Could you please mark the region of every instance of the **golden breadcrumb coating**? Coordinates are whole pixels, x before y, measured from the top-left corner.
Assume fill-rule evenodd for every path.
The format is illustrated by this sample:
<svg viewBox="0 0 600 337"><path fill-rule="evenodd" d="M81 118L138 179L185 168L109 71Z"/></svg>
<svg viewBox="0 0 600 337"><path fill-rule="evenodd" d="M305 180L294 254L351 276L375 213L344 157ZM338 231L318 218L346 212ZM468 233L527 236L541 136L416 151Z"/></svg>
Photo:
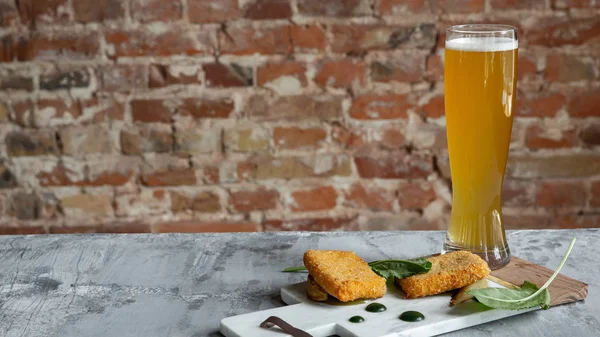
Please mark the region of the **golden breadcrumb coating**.
<svg viewBox="0 0 600 337"><path fill-rule="evenodd" d="M431 269L428 273L414 275L403 279L396 279L396 284L398 284L406 294L406 298L417 298L437 294L466 286L484 278L491 272L486 262L478 256L468 251L458 251L440 255L426 259L432 263Z"/></svg>
<svg viewBox="0 0 600 337"><path fill-rule="evenodd" d="M359 299L378 298L384 296L386 289L386 279L374 273L365 261L352 252L346 251L308 250L304 255L304 264L309 272L319 286L320 286L329 294L343 302L351 301Z"/></svg>

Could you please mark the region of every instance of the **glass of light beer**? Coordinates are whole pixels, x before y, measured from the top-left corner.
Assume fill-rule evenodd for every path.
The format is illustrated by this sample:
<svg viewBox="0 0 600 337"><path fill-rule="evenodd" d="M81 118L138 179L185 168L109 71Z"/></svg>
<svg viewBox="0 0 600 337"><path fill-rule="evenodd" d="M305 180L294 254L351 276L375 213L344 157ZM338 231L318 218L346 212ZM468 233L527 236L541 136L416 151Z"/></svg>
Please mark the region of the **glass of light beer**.
<svg viewBox="0 0 600 337"><path fill-rule="evenodd" d="M510 141L516 92L518 49L517 29L511 25L468 24L449 27L446 34L444 82L447 135L452 184L453 199L451 216L443 251L469 250L485 259L493 270L499 268L510 262L510 251L506 239L502 215L502 188Z"/></svg>

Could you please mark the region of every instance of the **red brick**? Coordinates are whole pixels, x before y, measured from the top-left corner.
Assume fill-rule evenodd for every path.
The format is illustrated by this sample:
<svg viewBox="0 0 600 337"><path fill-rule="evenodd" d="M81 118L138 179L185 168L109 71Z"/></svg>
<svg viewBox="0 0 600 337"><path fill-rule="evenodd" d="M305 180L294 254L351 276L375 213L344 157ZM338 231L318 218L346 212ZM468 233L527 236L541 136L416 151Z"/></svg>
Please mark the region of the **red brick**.
<svg viewBox="0 0 600 337"><path fill-rule="evenodd" d="M168 65L152 64L149 69L149 86L152 88L157 88L180 84L201 84L202 82L200 78L200 66L194 65L179 66L177 65Z"/></svg>
<svg viewBox="0 0 600 337"><path fill-rule="evenodd" d="M82 185L85 181L83 165L78 166L76 165L67 165L63 162L57 162L55 167L50 171L42 171L35 175L41 187L56 186L61 186Z"/></svg>
<svg viewBox="0 0 600 337"><path fill-rule="evenodd" d="M172 191L170 192L171 200L171 210L176 213L189 210L204 213L213 213L221 211L221 204L219 196L213 192L207 191L200 192L193 195L187 195Z"/></svg>
<svg viewBox="0 0 600 337"><path fill-rule="evenodd" d="M131 101L131 110L132 116L134 121L144 122L147 123L158 122L169 123L171 120L172 110L167 105L165 100L159 99L154 100L135 100Z"/></svg>
<svg viewBox="0 0 600 337"><path fill-rule="evenodd" d="M18 90L29 91L33 91L33 75L29 74L23 74L16 71L8 70L0 77L0 90L7 91Z"/></svg>
<svg viewBox="0 0 600 337"><path fill-rule="evenodd" d="M203 70L205 74L206 84L209 87L239 87L252 86L254 82L252 68L238 65L239 64L232 64L212 63L212 64L203 64Z"/></svg>
<svg viewBox="0 0 600 337"><path fill-rule="evenodd" d="M120 0L106 0L84 1L77 1L73 1L73 8L75 16L75 20L81 22L101 22L107 20L123 19L125 15L124 1Z"/></svg>
<svg viewBox="0 0 600 337"><path fill-rule="evenodd" d="M181 0L134 0L131 4L131 11L133 19L141 22L162 21L170 22L178 20L182 18L182 7Z"/></svg>
<svg viewBox="0 0 600 337"><path fill-rule="evenodd" d="M518 80L520 81L526 79L530 79L534 78L537 72L536 60L535 54L533 55L526 54L520 53L518 60Z"/></svg>
<svg viewBox="0 0 600 337"><path fill-rule="evenodd" d="M166 191L158 189L142 189L139 191L133 191L116 195L115 203L115 212L117 216L134 216L136 217L157 214L164 214L170 210L170 200Z"/></svg>
<svg viewBox="0 0 600 337"><path fill-rule="evenodd" d="M302 156L288 157L276 157L264 155L252 157L245 161L238 163L237 168L237 173L240 180L288 179L295 178L320 177L348 176L352 173L349 159L346 155L318 155L307 157Z"/></svg>
<svg viewBox="0 0 600 337"><path fill-rule="evenodd" d="M61 207L66 217L75 218L106 217L112 216L113 210L111 196L106 194L102 195L80 194L63 197L60 201Z"/></svg>
<svg viewBox="0 0 600 337"><path fill-rule="evenodd" d="M585 92L578 93L570 97L569 98L567 109L571 117L596 117L600 116L600 89L592 89L592 90Z"/></svg>
<svg viewBox="0 0 600 337"><path fill-rule="evenodd" d="M592 182L591 183L591 195L590 206L595 207L600 207L600 181L594 181Z"/></svg>
<svg viewBox="0 0 600 337"><path fill-rule="evenodd" d="M384 127L366 128L360 128L348 129L341 126L335 126L332 130L332 139L346 149L370 149L374 148L395 149L405 148L406 140L403 131L397 126Z"/></svg>
<svg viewBox="0 0 600 337"><path fill-rule="evenodd" d="M259 225L255 223L245 222L203 222L191 220L190 221L168 222L158 224L158 232L163 233L192 233L215 232L254 232L259 231Z"/></svg>
<svg viewBox="0 0 600 337"><path fill-rule="evenodd" d="M145 89L147 86L145 67L141 65L119 64L114 64L112 65L104 66L98 70L99 75L98 76L102 86L102 91L113 92L129 92L138 89Z"/></svg>
<svg viewBox="0 0 600 337"><path fill-rule="evenodd" d="M317 149L325 141L327 134L323 128L317 127L310 128L292 127L276 127L273 132L273 138L277 147L284 149Z"/></svg>
<svg viewBox="0 0 600 337"><path fill-rule="evenodd" d="M371 95L363 95L355 98L350 109L350 116L355 119L382 120L407 118L407 110L412 108L414 106L409 101L408 95L386 95L382 96L369 94Z"/></svg>
<svg viewBox="0 0 600 337"><path fill-rule="evenodd" d="M362 184L357 182L352 185L345 195L346 202L345 203L348 207L363 209L368 209L372 211L391 211L393 208L395 194L393 190L376 187L366 187Z"/></svg>
<svg viewBox="0 0 600 337"><path fill-rule="evenodd" d="M533 125L528 128L526 134L526 145L531 149L551 149L575 147L579 144L576 130L573 129L569 130L561 131L560 138L559 138L552 134L556 131L550 131L544 132L545 130L541 127L537 125Z"/></svg>
<svg viewBox="0 0 600 337"><path fill-rule="evenodd" d="M552 82L565 82L589 80L596 78L595 71L595 67L591 58L587 60L584 58L570 55L550 54L547 58L545 77L546 80Z"/></svg>
<svg viewBox="0 0 600 337"><path fill-rule="evenodd" d="M199 171L201 172L202 177L202 181L206 184L212 185L221 182L220 176L220 172L219 167L215 166L212 166L208 165L208 166L201 167Z"/></svg>
<svg viewBox="0 0 600 337"><path fill-rule="evenodd" d="M200 23L223 22L236 19L240 17L240 11L238 7L238 0L222 0L218 1L204 0L188 0L188 13L190 22L195 23Z"/></svg>
<svg viewBox="0 0 600 337"><path fill-rule="evenodd" d="M305 65L301 63L293 61L283 61L285 62L273 63L268 63L257 68L257 84L260 86L264 86L269 83L274 82L284 77L293 77L299 82L302 87L307 87L306 69Z"/></svg>
<svg viewBox="0 0 600 337"><path fill-rule="evenodd" d="M535 199L536 187L534 183L528 181L514 180L504 181L502 192L502 200L504 206L513 207L526 207L535 206Z"/></svg>
<svg viewBox="0 0 600 337"><path fill-rule="evenodd" d="M414 183L408 183L400 186L398 190L398 200L399 204L402 209L422 209L429 205L432 201L436 199L436 193L433 189L430 183L426 182L416 182Z"/></svg>
<svg viewBox="0 0 600 337"><path fill-rule="evenodd" d="M289 32L293 51L298 52L322 51L325 49L326 41L325 31L322 27L315 25L294 25L289 28Z"/></svg>
<svg viewBox="0 0 600 337"><path fill-rule="evenodd" d="M381 15L387 15L410 14L421 14L430 12L430 5L428 0L380 0L378 10Z"/></svg>
<svg viewBox="0 0 600 337"><path fill-rule="evenodd" d="M516 101L515 110L516 116L529 117L554 117L558 112L566 103L566 99L564 95L560 93L546 92L527 92L525 93L519 93Z"/></svg>
<svg viewBox="0 0 600 337"><path fill-rule="evenodd" d="M255 0L251 2L246 4L243 9L243 17L250 19L257 20L280 19L286 19L292 17L292 12L291 7L288 0Z"/></svg>
<svg viewBox="0 0 600 337"><path fill-rule="evenodd" d="M291 220L266 220L264 224L265 227L265 231L324 231L347 230L359 230L355 218L339 217L337 218L311 218Z"/></svg>
<svg viewBox="0 0 600 337"><path fill-rule="evenodd" d="M250 98L243 112L247 116L256 119L272 121L291 120L333 120L342 118L342 98L338 96L306 96L302 95L294 96L276 96L272 102L263 96L255 95Z"/></svg>
<svg viewBox="0 0 600 337"><path fill-rule="evenodd" d="M0 3L0 27L8 27L14 24L14 23L18 23L19 15L16 5L15 1L11 0L2 0Z"/></svg>
<svg viewBox="0 0 600 337"><path fill-rule="evenodd" d="M420 55L407 55L400 57L390 57L391 61L375 61L370 65L371 73L371 80L377 82L389 82L393 81L402 82L415 82L419 81L423 78L425 71L425 59Z"/></svg>
<svg viewBox="0 0 600 337"><path fill-rule="evenodd" d="M220 30L219 34L220 50L222 54L250 55L255 54L285 54L291 52L290 33L290 28L287 26L281 26L270 28L256 28L248 26L234 28L228 29L226 33Z"/></svg>
<svg viewBox="0 0 600 337"><path fill-rule="evenodd" d="M198 33L174 26L165 31L158 32L153 32L149 29L142 28L138 30L126 31L110 31L105 34L105 38L108 45L109 57L113 58L145 56L198 55L204 54L212 50L210 38L211 33L208 29Z"/></svg>
<svg viewBox="0 0 600 337"><path fill-rule="evenodd" d="M567 215L559 215L555 221L559 224L559 228L563 229L582 228L593 228L595 229L600 227L600 217L596 214L586 214L576 215L571 214Z"/></svg>
<svg viewBox="0 0 600 337"><path fill-rule="evenodd" d="M364 0L348 0L332 1L310 0L298 0L298 10L301 15L312 16L324 16L341 17L364 16L370 14L370 5L368 1Z"/></svg>
<svg viewBox="0 0 600 337"><path fill-rule="evenodd" d="M48 60L53 61L57 59L79 60L84 59L92 59L98 56L100 48L100 39L98 34L92 33L77 34L75 33L68 32L64 33L49 35L40 33L34 34L27 44L27 49L26 54L22 56L26 60Z"/></svg>
<svg viewBox="0 0 600 337"><path fill-rule="evenodd" d="M268 130L260 125L252 123L246 123L242 122L235 126L226 129L224 133L224 144L226 152L267 152L270 147L270 142L271 136Z"/></svg>
<svg viewBox="0 0 600 337"><path fill-rule="evenodd" d="M29 24L36 23L44 23L63 22L68 20L69 16L67 10L67 0L47 0L43 1L37 0L20 0L16 2L21 16L22 22Z"/></svg>
<svg viewBox="0 0 600 337"><path fill-rule="evenodd" d="M56 143L55 133L49 130L35 130L35 132L31 131L14 131L7 134L4 140L6 146L6 150L9 156L13 157L22 156L36 156L43 155L58 154L58 147Z"/></svg>
<svg viewBox="0 0 600 337"><path fill-rule="evenodd" d="M506 177L525 178L539 178L586 177L600 175L600 156L593 154L580 153L562 154L554 154L541 156L529 154L515 154L509 156L506 172Z"/></svg>
<svg viewBox="0 0 600 337"><path fill-rule="evenodd" d="M404 151L399 150L395 151L370 151L364 154L357 154L354 159L355 164L358 172L361 177L366 178L396 179L408 179L425 178L433 172L433 161L431 155L418 153L408 154Z"/></svg>
<svg viewBox="0 0 600 337"><path fill-rule="evenodd" d="M33 126L35 117L34 110L34 104L30 101L21 101L19 102L14 102L12 105L12 110L14 111L14 115L12 118L13 121L19 125L24 126Z"/></svg>
<svg viewBox="0 0 600 337"><path fill-rule="evenodd" d="M421 108L420 107L421 112L425 117L430 118L439 118L444 116L445 114L444 99L444 95L432 96Z"/></svg>
<svg viewBox="0 0 600 337"><path fill-rule="evenodd" d="M195 185L197 181L196 180L195 171L190 168L182 168L180 169L162 170L146 173L142 175L142 183L147 186L155 187L160 186L170 186L191 185Z"/></svg>
<svg viewBox="0 0 600 337"><path fill-rule="evenodd" d="M70 90L76 88L89 88L92 83L93 75L90 68L82 67L59 66L57 67L50 68L41 75L39 79L39 86L40 90L54 91L63 90Z"/></svg>
<svg viewBox="0 0 600 337"><path fill-rule="evenodd" d="M29 37L25 37L24 35L11 34L0 38L0 62L12 62L15 60L23 61L28 59L28 55L30 47Z"/></svg>
<svg viewBox="0 0 600 337"><path fill-rule="evenodd" d="M222 133L222 129L209 124L191 123L188 121L177 122L175 126L175 140L174 151L182 157L187 157L188 155L192 155L214 153L219 153L223 148Z"/></svg>
<svg viewBox="0 0 600 337"><path fill-rule="evenodd" d="M427 49L432 48L435 44L437 36L437 28L432 24L422 24L415 26L349 25L335 25L332 27L333 41L331 47L333 52L342 53L359 54L359 55L371 50L382 50L412 48L423 48Z"/></svg>
<svg viewBox="0 0 600 337"><path fill-rule="evenodd" d="M185 116L191 116L196 119L211 118L226 118L230 117L234 109L234 101L228 98L220 99L198 98L189 98L183 100L182 104L178 108L178 114Z"/></svg>
<svg viewBox="0 0 600 337"><path fill-rule="evenodd" d="M552 7L555 8L569 8L567 7L576 8L600 8L600 3L596 0L552 0Z"/></svg>
<svg viewBox="0 0 600 337"><path fill-rule="evenodd" d="M148 152L171 152L173 145L173 138L171 132L171 125L161 125L161 128L154 126L131 127L121 130L120 137L121 151L127 155L139 155Z"/></svg>
<svg viewBox="0 0 600 337"><path fill-rule="evenodd" d="M126 222L116 221L114 222L96 224L92 224L88 226L81 225L71 226L54 226L50 227L50 234L62 234L85 233L113 233L124 234L147 233L151 233L151 228L148 223L136 222Z"/></svg>
<svg viewBox="0 0 600 337"><path fill-rule="evenodd" d="M509 10L526 9L547 9L545 1L533 0L491 0L490 3L493 9L505 9Z"/></svg>
<svg viewBox="0 0 600 337"><path fill-rule="evenodd" d="M318 70L314 79L315 83L322 87L350 87L354 85L361 86L365 84L365 72L366 74L365 64L361 61L356 61L349 59L344 59L340 60L327 60L323 61L317 66Z"/></svg>
<svg viewBox="0 0 600 337"><path fill-rule="evenodd" d="M47 232L45 228L41 226L31 226L23 227L25 226L15 227L10 227L0 226L0 235L27 235L46 234Z"/></svg>
<svg viewBox="0 0 600 337"><path fill-rule="evenodd" d="M337 203L337 192L332 186L322 186L313 188L299 190L291 192L291 196L293 200L290 207L293 212L319 211L331 209L335 207Z"/></svg>
<svg viewBox="0 0 600 337"><path fill-rule="evenodd" d="M278 203L279 195L277 191L263 188L259 188L254 190L243 190L230 192L230 197L229 202L232 208L235 212L244 213L255 211L261 211L275 209Z"/></svg>
<svg viewBox="0 0 600 337"><path fill-rule="evenodd" d="M485 0L437 0L433 2L434 9L438 12L449 13L470 13L483 12L484 10Z"/></svg>
<svg viewBox="0 0 600 337"><path fill-rule="evenodd" d="M112 171L103 172L92 178L88 178L82 185L89 186L121 186L131 181L134 176L134 172L130 170L121 172L116 171L112 172Z"/></svg>
<svg viewBox="0 0 600 337"><path fill-rule="evenodd" d="M439 81L443 80L444 72L444 65L441 56L437 55L428 55L426 61L426 78L430 81Z"/></svg>
<svg viewBox="0 0 600 337"><path fill-rule="evenodd" d="M83 116L89 116L89 122L99 123L102 122L118 120L124 120L124 106L120 103L110 98L93 98L82 101L81 102Z"/></svg>
<svg viewBox="0 0 600 337"><path fill-rule="evenodd" d="M533 24L527 35L527 40L530 45L539 45L549 47L555 47L569 45L585 45L588 47L598 44L597 36L600 35L600 17L596 16L591 18L574 20L566 16L559 18L554 18L540 17L537 22Z"/></svg>
<svg viewBox="0 0 600 337"><path fill-rule="evenodd" d="M448 148L447 141L446 131L445 127L436 124L430 123L420 123L412 127L413 129L411 142L412 146L416 149L431 149L442 150Z"/></svg>
<svg viewBox="0 0 600 337"><path fill-rule="evenodd" d="M582 129L579 135L579 137L583 144L590 146L595 146L600 145L600 123L587 123Z"/></svg>
<svg viewBox="0 0 600 337"><path fill-rule="evenodd" d="M523 214L524 212L520 210L517 210L516 214L506 212L506 208L502 216L505 229L553 229L560 228L558 223L546 212L542 214Z"/></svg>
<svg viewBox="0 0 600 337"><path fill-rule="evenodd" d="M536 203L538 206L555 208L570 207L584 207L587 200L587 193L584 184L580 181L576 182L562 181L548 181L542 183L538 186L538 190L536 194Z"/></svg>
<svg viewBox="0 0 600 337"><path fill-rule="evenodd" d="M89 125L84 127L79 126L62 129L59 132L60 139L62 144L63 152L68 155L75 156L84 156L88 154L101 153L112 153L115 149L115 143L107 127L103 125Z"/></svg>
<svg viewBox="0 0 600 337"><path fill-rule="evenodd" d="M50 126L50 122L45 120L66 118L67 119L76 119L81 116L82 112L81 101L68 102L61 99L40 99L37 104L38 108L36 123L37 126ZM48 117L40 118L41 115L48 115Z"/></svg>

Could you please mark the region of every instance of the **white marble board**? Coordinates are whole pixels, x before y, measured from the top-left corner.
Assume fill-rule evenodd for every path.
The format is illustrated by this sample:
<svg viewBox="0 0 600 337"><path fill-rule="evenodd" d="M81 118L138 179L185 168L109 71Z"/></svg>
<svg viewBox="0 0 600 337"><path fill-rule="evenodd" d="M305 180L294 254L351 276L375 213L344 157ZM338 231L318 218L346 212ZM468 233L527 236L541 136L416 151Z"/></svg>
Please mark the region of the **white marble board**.
<svg viewBox="0 0 600 337"><path fill-rule="evenodd" d="M278 316L297 328L301 329L316 337L336 335L343 337L433 336L469 327L539 309L537 308L515 311L492 309L473 301L462 303L454 307L449 307L450 293L418 299L404 299L401 292L389 286L386 295L382 298L348 306L336 306L326 303L315 302L307 299L304 282L281 288L281 296L287 306L225 318L220 322L220 330L227 337L281 337L287 335L277 328L266 329L258 327L260 323L270 316ZM409 310L419 311L425 315L425 320L418 322L404 322L398 318L401 313ZM381 313L369 313L364 308L371 302L383 303L388 310ZM352 323L347 320L354 315L359 315L365 318L364 323ZM488 279L489 287L504 287Z"/></svg>

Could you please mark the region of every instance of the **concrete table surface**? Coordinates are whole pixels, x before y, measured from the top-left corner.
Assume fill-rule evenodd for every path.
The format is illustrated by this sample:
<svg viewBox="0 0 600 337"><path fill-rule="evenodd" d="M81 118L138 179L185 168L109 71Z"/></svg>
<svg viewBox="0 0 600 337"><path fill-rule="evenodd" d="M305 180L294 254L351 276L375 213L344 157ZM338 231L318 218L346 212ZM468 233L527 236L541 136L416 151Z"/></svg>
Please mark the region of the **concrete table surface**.
<svg viewBox="0 0 600 337"><path fill-rule="evenodd" d="M0 236L0 337L37 336L77 337L90 336L191 336L222 336L218 333L219 321L224 317L283 305L279 296L280 287L305 280L306 274L280 273L283 268L302 264L302 253L308 249L335 249L352 250L367 260L390 258L408 258L440 251L444 232L361 232L303 233L97 235ZM563 270L564 274L588 283L591 290L586 301L525 314L448 334L454 336L600 336L600 295L595 291L600 283L600 229L575 230L510 231L508 235L513 254L553 269L557 266L572 237L576 236L578 241Z"/></svg>

